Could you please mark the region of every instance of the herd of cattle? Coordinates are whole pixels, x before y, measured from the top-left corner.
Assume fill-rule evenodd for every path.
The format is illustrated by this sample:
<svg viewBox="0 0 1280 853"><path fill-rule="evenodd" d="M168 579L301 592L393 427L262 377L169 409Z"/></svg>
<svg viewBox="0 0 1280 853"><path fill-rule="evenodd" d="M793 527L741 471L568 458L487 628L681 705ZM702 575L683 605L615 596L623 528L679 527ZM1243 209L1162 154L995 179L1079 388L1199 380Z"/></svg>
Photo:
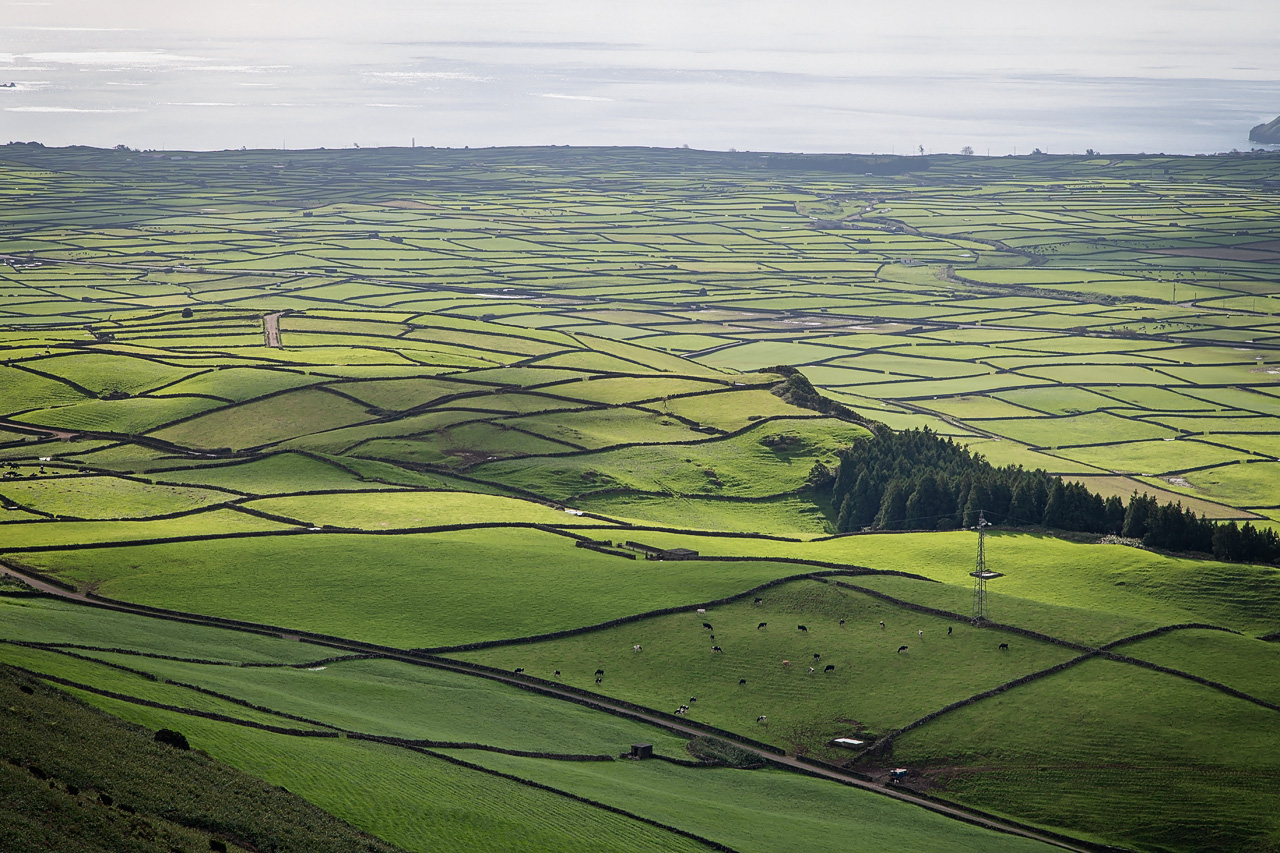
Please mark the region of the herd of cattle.
<svg viewBox="0 0 1280 853"><path fill-rule="evenodd" d="M692 704L697 702L696 697L690 697L689 702L678 707L673 713L680 716L687 715ZM700 624L704 630L708 631L710 640L715 641L714 628L710 622L704 621ZM603 668L597 668L595 675L595 685L602 685L605 673ZM824 674L834 673L836 668L835 664L826 664L823 669ZM718 645L711 645L712 654L724 654L723 648ZM805 624L796 624L796 631L807 634L809 629ZM762 620L757 626L756 631L767 630L769 623ZM909 651L909 645L903 644L897 648L898 655ZM642 653L643 647L639 644L633 644L632 649L633 653ZM998 647L1000 651L1006 651L1010 648L1008 642L1001 642ZM791 668L792 662L788 659L783 659L780 664L785 668ZM761 714L756 721L762 724L767 724L767 716ZM817 671L816 666L810 665L807 673L813 676ZM816 663L821 660L821 653L813 652L813 659ZM525 673L524 667L517 667L513 674L520 675ZM755 597L754 605L763 605L763 597ZM880 620L878 624L881 629L887 630L885 621ZM918 638L923 640L924 633L923 629L918 629ZM747 684L747 678L740 678L739 687ZM846 618L838 620L841 627L846 626ZM948 627L945 635L951 636L954 628ZM555 670L554 676L558 679L562 676L560 670ZM705 614L705 608L698 608L696 613Z"/></svg>

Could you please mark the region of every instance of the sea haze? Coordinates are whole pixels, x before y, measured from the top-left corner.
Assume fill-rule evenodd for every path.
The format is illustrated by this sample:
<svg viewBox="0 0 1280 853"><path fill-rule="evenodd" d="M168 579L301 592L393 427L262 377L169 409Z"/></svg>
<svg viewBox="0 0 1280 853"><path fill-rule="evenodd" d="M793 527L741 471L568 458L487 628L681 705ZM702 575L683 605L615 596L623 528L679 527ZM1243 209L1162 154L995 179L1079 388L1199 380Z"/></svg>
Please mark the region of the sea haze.
<svg viewBox="0 0 1280 853"><path fill-rule="evenodd" d="M685 145L710 149L953 153L968 144L981 154L1099 151L1205 153L1248 147L1247 129L1280 113L1280 9L1272 1L1088 0L1057 4L987 0L874 4L857 0L811 0L803 4L741 0L657 0L641 4L594 0L365 0L355 4L324 0L232 0L203 4L123 0L0 1L0 84L0 141L190 149L428 145Z"/></svg>

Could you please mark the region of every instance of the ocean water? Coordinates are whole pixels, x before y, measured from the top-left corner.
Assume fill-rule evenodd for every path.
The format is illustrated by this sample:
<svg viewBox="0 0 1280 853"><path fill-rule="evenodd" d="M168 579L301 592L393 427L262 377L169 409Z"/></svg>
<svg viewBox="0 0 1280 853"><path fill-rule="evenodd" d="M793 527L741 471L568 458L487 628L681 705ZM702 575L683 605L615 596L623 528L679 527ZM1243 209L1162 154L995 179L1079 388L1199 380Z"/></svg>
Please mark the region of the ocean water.
<svg viewBox="0 0 1280 853"><path fill-rule="evenodd" d="M1266 0L1235 0L1214 4L1176 0L1078 0L1069 4L975 0L968 2L869 3L864 0L812 0L803 4L757 0L653 0L642 5L604 0L363 0L229 0L201 5L146 0L3 0L0 4L0 83L14 83L0 89L0 140L163 149L286 148L400 145L473 146L541 144L689 146L712 149L893 153L954 152L970 145L977 153L1078 152L1208 153L1248 148L1248 129L1280 113L1280 6Z"/></svg>

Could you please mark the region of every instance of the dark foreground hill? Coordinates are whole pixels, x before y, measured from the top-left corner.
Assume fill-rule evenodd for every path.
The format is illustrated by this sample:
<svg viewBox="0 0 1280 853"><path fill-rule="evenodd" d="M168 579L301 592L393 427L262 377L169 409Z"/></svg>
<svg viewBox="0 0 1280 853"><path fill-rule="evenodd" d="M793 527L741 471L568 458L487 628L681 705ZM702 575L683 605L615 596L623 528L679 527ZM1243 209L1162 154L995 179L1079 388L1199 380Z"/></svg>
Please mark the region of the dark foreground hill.
<svg viewBox="0 0 1280 853"><path fill-rule="evenodd" d="M180 851L247 850L306 853L360 851L392 853L400 850L356 829L284 789L274 787L199 753L156 742L152 732L109 716L18 671L0 665L0 827L0 850L85 851L140 853Z"/></svg>

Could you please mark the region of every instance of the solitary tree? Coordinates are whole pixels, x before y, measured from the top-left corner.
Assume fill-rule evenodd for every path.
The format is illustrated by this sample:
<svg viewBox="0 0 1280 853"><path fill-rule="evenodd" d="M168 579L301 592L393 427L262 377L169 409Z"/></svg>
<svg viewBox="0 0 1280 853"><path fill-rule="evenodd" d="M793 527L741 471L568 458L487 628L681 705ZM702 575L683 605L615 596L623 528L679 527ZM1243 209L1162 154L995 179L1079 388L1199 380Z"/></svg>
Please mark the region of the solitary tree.
<svg viewBox="0 0 1280 853"><path fill-rule="evenodd" d="M961 148L960 153L963 155L970 156L974 154L974 150L972 146L966 145Z"/></svg>

